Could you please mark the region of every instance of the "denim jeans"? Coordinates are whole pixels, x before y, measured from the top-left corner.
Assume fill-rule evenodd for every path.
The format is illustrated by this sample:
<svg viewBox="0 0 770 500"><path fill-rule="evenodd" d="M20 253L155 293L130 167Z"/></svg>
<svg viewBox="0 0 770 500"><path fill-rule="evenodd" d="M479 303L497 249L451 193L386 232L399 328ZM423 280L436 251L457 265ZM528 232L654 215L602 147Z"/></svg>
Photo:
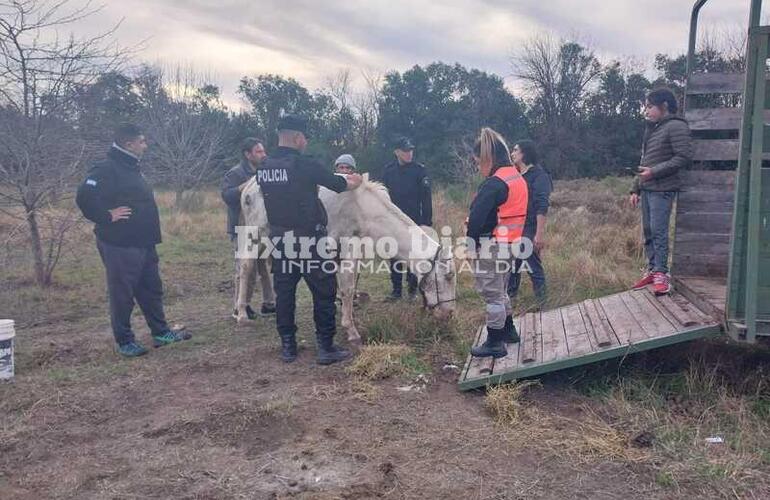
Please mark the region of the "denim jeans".
<svg viewBox="0 0 770 500"><path fill-rule="evenodd" d="M655 272L668 273L669 239L670 218L674 201L678 193L672 191L660 192L642 190L641 195L642 225L643 231L645 254L648 260L648 270Z"/></svg>
<svg viewBox="0 0 770 500"><path fill-rule="evenodd" d="M546 277L544 268L539 253L534 250L532 254L526 261L531 271L528 273L532 282L536 299L541 306L546 302ZM515 259L513 268L507 286L507 294L512 298L516 296L519 290L523 273L519 272L524 261L521 259Z"/></svg>

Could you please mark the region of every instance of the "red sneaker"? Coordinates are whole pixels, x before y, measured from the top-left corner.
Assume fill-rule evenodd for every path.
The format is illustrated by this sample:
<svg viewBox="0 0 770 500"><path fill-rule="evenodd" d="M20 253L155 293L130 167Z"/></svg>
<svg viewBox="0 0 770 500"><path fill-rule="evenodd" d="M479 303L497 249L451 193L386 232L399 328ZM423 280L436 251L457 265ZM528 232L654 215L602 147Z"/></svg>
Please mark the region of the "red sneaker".
<svg viewBox="0 0 770 500"><path fill-rule="evenodd" d="M643 289L650 285L654 283L654 275L651 271L647 271L645 275L633 285L632 290L638 290Z"/></svg>
<svg viewBox="0 0 770 500"><path fill-rule="evenodd" d="M653 290L656 295L665 295L670 293L671 289L670 277L665 273L660 272L656 272L653 276L654 281L653 286Z"/></svg>

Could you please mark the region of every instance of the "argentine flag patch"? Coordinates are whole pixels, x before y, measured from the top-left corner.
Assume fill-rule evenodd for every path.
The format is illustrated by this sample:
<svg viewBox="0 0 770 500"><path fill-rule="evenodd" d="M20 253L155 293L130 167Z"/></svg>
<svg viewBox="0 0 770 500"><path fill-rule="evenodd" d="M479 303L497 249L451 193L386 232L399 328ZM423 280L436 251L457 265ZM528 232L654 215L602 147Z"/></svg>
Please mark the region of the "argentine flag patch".
<svg viewBox="0 0 770 500"><path fill-rule="evenodd" d="M97 181L93 179L87 179L85 182L86 185L94 186L94 188L97 184Z"/></svg>

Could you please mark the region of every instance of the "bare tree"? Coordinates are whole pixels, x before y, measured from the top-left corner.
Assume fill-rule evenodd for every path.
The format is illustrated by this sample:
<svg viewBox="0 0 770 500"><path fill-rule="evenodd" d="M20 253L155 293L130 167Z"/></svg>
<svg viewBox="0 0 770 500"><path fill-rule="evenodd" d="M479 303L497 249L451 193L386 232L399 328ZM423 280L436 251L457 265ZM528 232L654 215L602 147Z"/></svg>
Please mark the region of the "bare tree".
<svg viewBox="0 0 770 500"><path fill-rule="evenodd" d="M382 84L382 73L369 69L361 69L361 75L362 85L356 85L349 69L344 69L326 79L325 91L331 98L336 108L337 115L353 122L351 128L353 142L355 147L364 149L371 145L375 138L378 116L378 107Z"/></svg>
<svg viewBox="0 0 770 500"><path fill-rule="evenodd" d="M542 34L534 37L524 44L521 52L513 56L511 62L515 76L523 81L532 98L541 106L546 120L563 119L578 113L582 100L589 90L589 86L601 73L602 67L591 50L573 41L558 40L549 34Z"/></svg>
<svg viewBox="0 0 770 500"><path fill-rule="evenodd" d="M157 178L175 191L175 207L181 207L185 193L210 180L217 171L217 167L226 155L224 143L228 122L227 111L221 102L218 88L210 83L211 79L191 68L178 66L168 72L158 67L144 67L138 79L144 99L144 118L151 144L147 163L151 165Z"/></svg>
<svg viewBox="0 0 770 500"><path fill-rule="evenodd" d="M76 174L81 171L88 152L86 144L79 140L70 115L77 89L94 81L103 73L117 69L125 62L128 52L109 43L117 26L93 37L77 38L73 35L61 39L59 33L73 24L98 12L91 4L70 8L68 0L12 0L0 2L0 208L6 215L25 222L28 232L36 282L41 286L51 285L53 272L76 216L69 199Z"/></svg>
<svg viewBox="0 0 770 500"><path fill-rule="evenodd" d="M382 84L382 73L369 69L367 70L361 70L361 75L364 82L363 90L353 96L353 101L352 106L355 112L357 119L357 125L356 130L358 138L358 142L364 149L374 143L379 116L379 102L381 94Z"/></svg>
<svg viewBox="0 0 770 500"><path fill-rule="evenodd" d="M469 137L465 137L452 144L450 149L452 160L452 176L454 180L465 185L469 184L478 177L478 169L476 163L473 159L474 145L474 139Z"/></svg>
<svg viewBox="0 0 770 500"><path fill-rule="evenodd" d="M349 102L351 98L352 90L352 81L349 69L344 69L339 71L334 75L326 78L326 89L328 93L332 98L334 103L338 109L344 109L349 108Z"/></svg>
<svg viewBox="0 0 770 500"><path fill-rule="evenodd" d="M511 60L514 75L522 81L529 95L531 108L542 123L535 123L537 127L541 128L540 141L550 164L560 166L565 173L578 168L574 158L580 149L579 138L580 119L585 110L586 99L590 94L591 86L602 72L602 66L591 50L574 41L559 40L548 34L542 34L534 37L524 44L521 51L513 56Z"/></svg>

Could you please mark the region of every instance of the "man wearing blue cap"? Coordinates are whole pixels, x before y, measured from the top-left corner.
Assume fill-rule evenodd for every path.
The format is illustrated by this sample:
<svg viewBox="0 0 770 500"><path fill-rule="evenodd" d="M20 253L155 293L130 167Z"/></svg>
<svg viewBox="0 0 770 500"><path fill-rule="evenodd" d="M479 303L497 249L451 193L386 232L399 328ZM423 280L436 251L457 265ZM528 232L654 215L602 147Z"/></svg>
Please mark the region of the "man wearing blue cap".
<svg viewBox="0 0 770 500"><path fill-rule="evenodd" d="M281 357L287 363L296 361L297 353L295 313L296 291L300 278L304 279L312 294L317 343L317 362L325 366L343 360L351 356L348 351L334 345L333 338L336 332L336 278L334 272L334 261L320 257L316 244L318 239L326 235L327 215L318 195L318 186L323 186L338 193L356 188L363 182L359 174L340 176L327 170L317 161L301 154L307 147L307 120L295 115L287 115L280 119L278 126L279 147L262 162L256 172L256 178L264 197L271 238L275 239L277 258L272 262L273 279L276 296L276 323L282 346ZM308 255L304 255L303 243L309 243Z"/></svg>

